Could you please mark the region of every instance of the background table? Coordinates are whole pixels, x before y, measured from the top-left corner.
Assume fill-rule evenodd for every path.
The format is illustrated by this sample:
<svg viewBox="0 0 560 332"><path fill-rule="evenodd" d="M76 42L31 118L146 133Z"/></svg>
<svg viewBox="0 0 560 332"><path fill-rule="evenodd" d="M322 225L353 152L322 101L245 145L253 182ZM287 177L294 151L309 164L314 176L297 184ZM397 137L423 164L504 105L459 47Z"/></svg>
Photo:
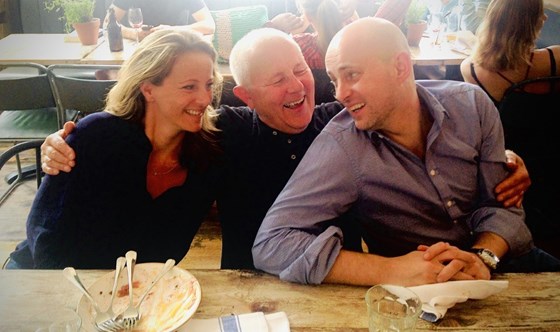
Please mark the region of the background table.
<svg viewBox="0 0 560 332"><path fill-rule="evenodd" d="M189 270L200 282L202 289L202 300L194 318L211 318L226 315L262 311L266 313L284 311L288 315L292 332L367 331L367 318L364 297L367 287L359 287L327 284L318 286L302 285L280 281L277 277L259 272L231 270ZM496 275L495 279L509 279L509 289L483 300L472 300L458 304L449 310L444 318L435 324L420 320L417 327L417 331L430 330L463 331L477 332L508 331L560 331L560 273L538 273L534 274L510 274ZM81 293L62 276L62 272L58 270L0 270L0 331L28 331L35 317L49 307L76 307ZM109 271L89 270L79 270L79 275L87 286Z"/></svg>
<svg viewBox="0 0 560 332"><path fill-rule="evenodd" d="M65 38L66 34L12 34L0 40L0 62L34 62L44 65L72 63L78 63L86 56L103 42L102 38L99 39L97 45L87 46L83 46L78 42L65 42Z"/></svg>

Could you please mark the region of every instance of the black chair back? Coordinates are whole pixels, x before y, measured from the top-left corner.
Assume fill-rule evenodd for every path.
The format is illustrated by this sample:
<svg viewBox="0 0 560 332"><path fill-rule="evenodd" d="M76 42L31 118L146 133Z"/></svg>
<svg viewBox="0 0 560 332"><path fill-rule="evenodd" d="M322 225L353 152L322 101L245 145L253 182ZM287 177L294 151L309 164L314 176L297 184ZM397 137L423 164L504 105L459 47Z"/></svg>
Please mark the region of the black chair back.
<svg viewBox="0 0 560 332"><path fill-rule="evenodd" d="M524 204L527 215L527 222L533 232L541 235L554 234L560 234L560 220L556 216L555 206L559 197L558 190L560 183L560 173L555 162L556 155L560 149L560 129L556 120L560 112L560 76L556 76L525 80L515 84L508 89L498 107L504 130L506 148L511 149L520 155L524 159L533 183L525 195Z"/></svg>
<svg viewBox="0 0 560 332"><path fill-rule="evenodd" d="M48 74L61 121L60 126L66 121L71 120L76 121L89 114L103 110L105 106L105 98L110 89L116 82L116 78L99 79L95 76L110 76L117 73L120 68L118 65L86 65L56 64L48 67Z"/></svg>

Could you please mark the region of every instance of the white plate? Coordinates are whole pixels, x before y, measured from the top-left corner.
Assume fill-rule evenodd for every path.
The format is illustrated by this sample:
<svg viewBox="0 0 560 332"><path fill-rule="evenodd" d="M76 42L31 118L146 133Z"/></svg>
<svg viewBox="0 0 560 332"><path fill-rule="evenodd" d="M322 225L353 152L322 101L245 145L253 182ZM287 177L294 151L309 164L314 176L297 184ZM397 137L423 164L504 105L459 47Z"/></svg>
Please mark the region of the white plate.
<svg viewBox="0 0 560 332"><path fill-rule="evenodd" d="M153 331L168 332L176 330L188 321L196 311L201 301L201 288L199 282L192 274L185 270L175 266L153 287L149 294L144 300L140 307L141 319L133 331ZM133 286L134 304L138 301L145 289L162 269L164 263L144 263L135 265ZM101 310L105 310L109 304L114 277L114 271L111 271L97 280L88 290L97 302ZM94 321L95 312L90 301L83 295L76 309L82 319L82 327L84 331L95 332ZM124 269L119 277L117 292L113 305L114 312L121 313L128 305L129 299L127 290L128 286L126 269Z"/></svg>

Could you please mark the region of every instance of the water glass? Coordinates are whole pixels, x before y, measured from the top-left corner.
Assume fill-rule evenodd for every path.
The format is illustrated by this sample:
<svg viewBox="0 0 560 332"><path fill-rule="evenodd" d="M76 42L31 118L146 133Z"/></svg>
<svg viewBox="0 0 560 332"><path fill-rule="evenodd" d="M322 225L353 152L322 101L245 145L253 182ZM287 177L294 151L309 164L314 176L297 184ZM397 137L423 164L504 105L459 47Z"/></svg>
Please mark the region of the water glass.
<svg viewBox="0 0 560 332"><path fill-rule="evenodd" d="M416 323L420 314L422 303L418 296L412 291L405 287L393 285L381 284L370 288L366 293L365 299L367 305L369 332L411 332L415 331Z"/></svg>

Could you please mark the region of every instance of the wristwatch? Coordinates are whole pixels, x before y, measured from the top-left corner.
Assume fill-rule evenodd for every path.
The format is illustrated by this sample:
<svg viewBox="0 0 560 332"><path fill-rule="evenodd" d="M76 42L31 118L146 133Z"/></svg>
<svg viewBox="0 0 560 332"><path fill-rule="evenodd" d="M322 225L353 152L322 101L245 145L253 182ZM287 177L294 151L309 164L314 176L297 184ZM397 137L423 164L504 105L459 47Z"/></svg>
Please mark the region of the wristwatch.
<svg viewBox="0 0 560 332"><path fill-rule="evenodd" d="M478 255L478 256L486 266L487 266L492 270L496 270L497 266L500 261L499 259L491 250L483 248L471 248L469 251Z"/></svg>

